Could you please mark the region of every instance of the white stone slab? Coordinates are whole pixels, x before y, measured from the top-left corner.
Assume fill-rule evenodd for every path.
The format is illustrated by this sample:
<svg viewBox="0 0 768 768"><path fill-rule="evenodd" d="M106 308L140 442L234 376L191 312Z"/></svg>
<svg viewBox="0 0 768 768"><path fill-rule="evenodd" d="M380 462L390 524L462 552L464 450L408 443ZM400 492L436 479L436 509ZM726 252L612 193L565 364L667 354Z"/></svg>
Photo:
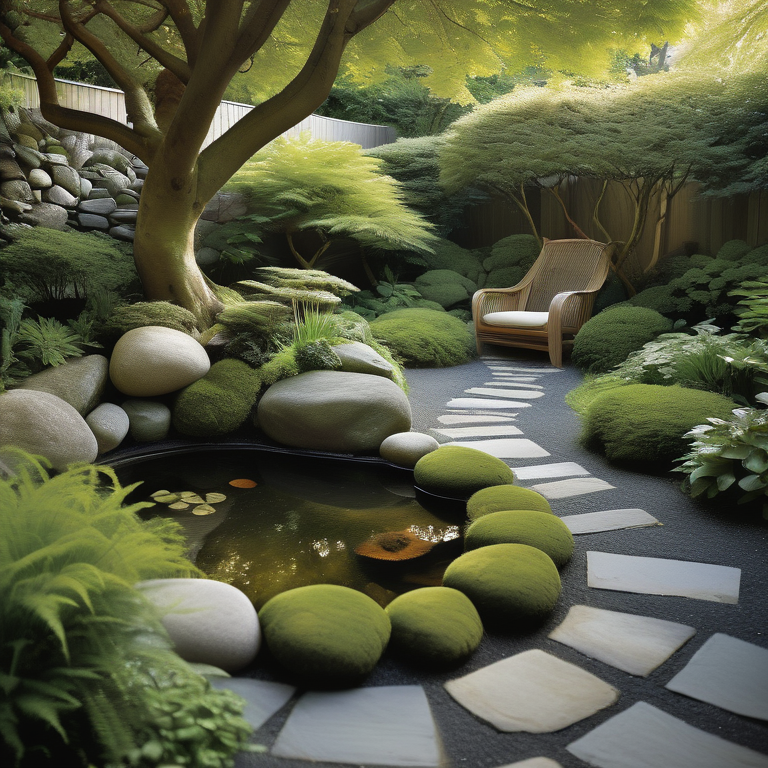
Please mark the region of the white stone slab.
<svg viewBox="0 0 768 768"><path fill-rule="evenodd" d="M507 397L512 396L523 399L536 399L544 396L544 392L522 389L515 389L514 392L510 390L480 387L472 387L463 391L468 394L475 394L484 395L490 397Z"/></svg>
<svg viewBox="0 0 768 768"><path fill-rule="evenodd" d="M513 425L492 425L490 426L459 427L444 429L432 429L432 431L444 436L453 438L470 437L480 437L503 436L522 435L523 431Z"/></svg>
<svg viewBox="0 0 768 768"><path fill-rule="evenodd" d="M718 632L707 640L686 665L665 687L671 690L744 716L768 720L768 649L744 641Z"/></svg>
<svg viewBox="0 0 768 768"><path fill-rule="evenodd" d="M480 450L502 459L515 459L545 457L550 455L549 453L531 440L522 438L501 438L499 439L463 441L453 441L447 444L473 448Z"/></svg>
<svg viewBox="0 0 768 768"><path fill-rule="evenodd" d="M571 607L564 621L549 634L549 638L575 649L582 653L633 675L645 677L664 662L695 634L696 630L689 626L656 618L595 608L582 605L576 605Z"/></svg>
<svg viewBox="0 0 768 768"><path fill-rule="evenodd" d="M592 715L615 702L620 692L595 676L576 666L538 649L533 649L507 658L445 684L447 691L461 705L499 730L506 732L548 733L559 730Z"/></svg>
<svg viewBox="0 0 768 768"><path fill-rule="evenodd" d="M553 367L543 368L523 367L499 365L494 364L487 366L495 371L507 371L522 374L541 374L557 372L563 372L564 369Z"/></svg>
<svg viewBox="0 0 768 768"><path fill-rule="evenodd" d="M368 687L336 692L309 692L300 698L279 735L271 752L275 756L308 760L371 765L432 767L441 764L441 750L426 696L421 686L404 685L400 686Z"/></svg>
<svg viewBox="0 0 768 768"><path fill-rule="evenodd" d="M637 702L631 707L608 720L584 736L568 745L566 749L578 758L598 768L768 768L767 756L694 727L645 702Z"/></svg>
<svg viewBox="0 0 768 768"><path fill-rule="evenodd" d="M490 387L500 387L541 390L545 388L541 385L533 384L525 382L502 380L504 381L494 380L496 381L485 382L483 386Z"/></svg>
<svg viewBox="0 0 768 768"><path fill-rule="evenodd" d="M705 563L656 558L631 556L593 551L588 551L588 586L596 588L645 594L673 595L733 604L738 602L741 569Z"/></svg>
<svg viewBox="0 0 768 768"><path fill-rule="evenodd" d="M490 415L454 414L440 415L437 420L443 424L479 423L490 423L511 422L516 419L508 416Z"/></svg>
<svg viewBox="0 0 768 768"><path fill-rule="evenodd" d="M209 678L212 687L233 692L245 699L246 703L243 713L244 719L256 730L260 727L289 701L296 691L296 687L276 682L259 680L248 678L217 678Z"/></svg>
<svg viewBox="0 0 768 768"><path fill-rule="evenodd" d="M502 768L562 768L561 764L554 760L546 757L534 757L525 760L499 767Z"/></svg>
<svg viewBox="0 0 768 768"><path fill-rule="evenodd" d="M495 378L495 383L502 381L512 381L524 383L531 383L539 380L542 376L530 376L518 375L506 372L502 372L492 371L491 373Z"/></svg>
<svg viewBox="0 0 768 768"><path fill-rule="evenodd" d="M661 525L657 519L642 509L630 508L626 509L607 510L576 515L564 516L560 518L574 535L614 530Z"/></svg>
<svg viewBox="0 0 768 768"><path fill-rule="evenodd" d="M603 480L592 477L586 478L578 478L556 481L534 485L530 487L545 496L548 499L553 499L564 498L607 490L614 489L615 487Z"/></svg>
<svg viewBox="0 0 768 768"><path fill-rule="evenodd" d="M446 405L447 408L460 409L516 409L530 407L531 403L525 403L517 401L505 400L500 400L496 401L483 398L456 398L449 401Z"/></svg>
<svg viewBox="0 0 768 768"><path fill-rule="evenodd" d="M563 462L559 463L555 463L517 467L513 469L515 476L518 480L524 480L581 475L589 475L588 471L579 465L573 462Z"/></svg>

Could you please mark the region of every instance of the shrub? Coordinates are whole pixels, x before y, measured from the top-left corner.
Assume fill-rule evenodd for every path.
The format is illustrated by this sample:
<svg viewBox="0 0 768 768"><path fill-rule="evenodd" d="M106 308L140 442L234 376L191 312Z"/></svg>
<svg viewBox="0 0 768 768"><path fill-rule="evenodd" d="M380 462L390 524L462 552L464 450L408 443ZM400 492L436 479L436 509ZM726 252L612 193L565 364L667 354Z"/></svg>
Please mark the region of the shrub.
<svg viewBox="0 0 768 768"><path fill-rule="evenodd" d="M240 360L225 359L213 364L205 376L185 388L178 394L173 409L173 425L181 434L199 437L211 437L224 435L234 431L244 423L256 402L261 386L261 378L259 372Z"/></svg>
<svg viewBox="0 0 768 768"><path fill-rule="evenodd" d="M498 241L493 245L490 256L483 261L483 268L491 274L494 270L516 268L520 269L523 275L529 270L540 253L541 246L537 238L532 235L523 234L509 236Z"/></svg>
<svg viewBox="0 0 768 768"><path fill-rule="evenodd" d="M130 305L115 307L108 318L100 325L98 337L106 345L113 346L122 335L136 328L148 326L160 326L174 329L195 337L199 337L195 316L188 310L165 301L141 302Z"/></svg>
<svg viewBox="0 0 768 768"><path fill-rule="evenodd" d="M470 251L446 239L440 239L430 244L435 253L420 254L423 260L431 270L451 270L463 275L475 284L484 272L483 266L480 259L481 251Z"/></svg>
<svg viewBox="0 0 768 768"><path fill-rule="evenodd" d="M444 312L438 312L428 309L414 308L398 310L379 317L371 323L371 330L375 338L387 345L396 357L401 360L406 367L444 367L462 364L468 361L472 355L474 345L471 333L466 324Z"/></svg>
<svg viewBox="0 0 768 768"><path fill-rule="evenodd" d="M736 308L736 313L739 319L738 324L734 326L734 330L746 333L755 333L764 338L768 337L768 279L744 281L728 295L745 297L738 301Z"/></svg>
<svg viewBox="0 0 768 768"><path fill-rule="evenodd" d="M431 270L419 276L415 282L416 287L422 296L429 301L434 301L446 309L454 305L467 300L478 289L474 282L452 270L441 269L439 270Z"/></svg>
<svg viewBox="0 0 768 768"><path fill-rule="evenodd" d="M745 241L734 239L723 244L719 250L715 258L730 261L741 261L746 254L753 249Z"/></svg>
<svg viewBox="0 0 768 768"><path fill-rule="evenodd" d="M671 330L673 323L656 311L638 307L614 306L593 317L584 324L575 337L571 361L579 368L589 373L604 373L625 360L630 353L638 349L661 333Z"/></svg>
<svg viewBox="0 0 768 768"><path fill-rule="evenodd" d="M631 384L605 393L594 399L586 413L583 426L582 440L588 448L603 451L611 462L670 462L684 453L688 447L685 434L695 426L705 422L708 417L728 418L734 403L722 395L674 386L667 387L655 385Z"/></svg>

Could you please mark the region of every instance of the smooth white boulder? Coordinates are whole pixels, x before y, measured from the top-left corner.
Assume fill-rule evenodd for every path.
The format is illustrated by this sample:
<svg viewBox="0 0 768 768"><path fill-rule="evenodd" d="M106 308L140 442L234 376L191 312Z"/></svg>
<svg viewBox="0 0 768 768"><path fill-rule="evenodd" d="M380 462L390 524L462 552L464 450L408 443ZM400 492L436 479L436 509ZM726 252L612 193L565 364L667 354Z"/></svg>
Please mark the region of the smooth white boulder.
<svg viewBox="0 0 768 768"><path fill-rule="evenodd" d="M147 326L130 330L121 337L115 346L110 363L110 377L117 388L125 394L135 397L151 397L170 393L189 385L203 377L210 368L210 360L202 345L190 336L180 331L158 326Z"/></svg>
<svg viewBox="0 0 768 768"><path fill-rule="evenodd" d="M98 446L99 454L105 453L117 447L127 435L130 424L129 416L124 409L117 405L110 403L102 403L86 416L86 422L96 438Z"/></svg>
<svg viewBox="0 0 768 768"><path fill-rule="evenodd" d="M381 444L379 450L380 456L385 460L403 467L413 468L420 458L438 448L439 444L437 440L429 435L418 432L401 432L388 436Z"/></svg>
<svg viewBox="0 0 768 768"><path fill-rule="evenodd" d="M0 394L0 446L16 446L32 454L42 455L49 460L56 471L64 471L72 462L94 462L98 452L97 441L84 419L75 408L60 398L47 392L19 389Z"/></svg>
<svg viewBox="0 0 768 768"><path fill-rule="evenodd" d="M161 612L163 624L180 656L188 662L210 664L229 672L241 669L254 660L261 643L261 634L257 613L249 599L234 586L214 580L187 578L145 580L136 585Z"/></svg>

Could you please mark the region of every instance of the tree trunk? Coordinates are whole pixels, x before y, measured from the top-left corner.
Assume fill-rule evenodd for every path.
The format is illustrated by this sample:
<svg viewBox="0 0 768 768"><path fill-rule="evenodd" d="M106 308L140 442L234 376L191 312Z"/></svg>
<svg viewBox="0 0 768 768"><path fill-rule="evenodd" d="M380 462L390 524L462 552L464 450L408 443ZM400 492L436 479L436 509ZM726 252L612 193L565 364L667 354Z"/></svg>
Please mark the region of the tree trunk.
<svg viewBox="0 0 768 768"><path fill-rule="evenodd" d="M223 306L195 261L194 246L194 228L206 202L196 199L196 172L186 175L175 173L159 159L153 162L142 189L134 242L134 258L146 299L152 301L168 301L182 306L194 314L201 330L210 326Z"/></svg>

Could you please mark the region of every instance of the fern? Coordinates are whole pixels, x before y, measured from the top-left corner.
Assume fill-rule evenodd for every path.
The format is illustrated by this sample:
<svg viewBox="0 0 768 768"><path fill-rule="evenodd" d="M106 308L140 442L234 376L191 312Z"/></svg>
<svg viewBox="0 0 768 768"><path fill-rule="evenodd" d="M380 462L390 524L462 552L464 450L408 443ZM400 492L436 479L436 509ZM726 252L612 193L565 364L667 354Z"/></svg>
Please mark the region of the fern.
<svg viewBox="0 0 768 768"><path fill-rule="evenodd" d="M65 362L66 358L82 356L83 352L83 342L80 336L72 329L65 326L55 319L42 317L37 320L25 319L20 324L17 336L17 343L20 347L19 357L34 362L38 362L45 366L57 366Z"/></svg>

